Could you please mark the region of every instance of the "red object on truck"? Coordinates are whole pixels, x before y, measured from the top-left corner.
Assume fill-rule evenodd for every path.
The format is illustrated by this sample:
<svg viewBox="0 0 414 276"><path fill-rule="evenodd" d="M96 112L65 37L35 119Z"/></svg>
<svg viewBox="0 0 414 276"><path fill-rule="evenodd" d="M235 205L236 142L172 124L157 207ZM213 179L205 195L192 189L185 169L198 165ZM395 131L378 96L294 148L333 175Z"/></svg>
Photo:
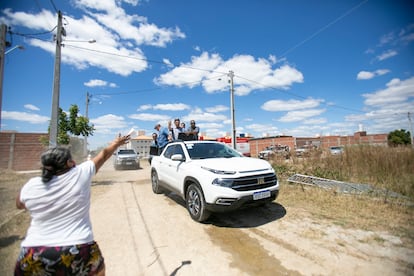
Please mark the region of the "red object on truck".
<svg viewBox="0 0 414 276"><path fill-rule="evenodd" d="M249 139L244 137L237 137L236 140L236 150L243 154L245 156L251 157L250 156L250 145L248 142ZM222 138L217 138L216 141L224 143L231 147L232 147L232 138L230 137L220 137Z"/></svg>

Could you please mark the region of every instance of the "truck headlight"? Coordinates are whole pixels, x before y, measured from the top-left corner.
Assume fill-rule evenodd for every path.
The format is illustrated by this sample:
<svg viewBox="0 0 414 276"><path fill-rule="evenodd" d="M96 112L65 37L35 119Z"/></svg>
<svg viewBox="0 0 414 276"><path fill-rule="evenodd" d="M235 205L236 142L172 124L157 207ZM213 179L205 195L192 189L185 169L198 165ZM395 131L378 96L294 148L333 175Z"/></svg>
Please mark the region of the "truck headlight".
<svg viewBox="0 0 414 276"><path fill-rule="evenodd" d="M212 181L213 186L214 185L217 185L218 186L231 188L233 183L233 181L234 180L230 179L217 178Z"/></svg>
<svg viewBox="0 0 414 276"><path fill-rule="evenodd" d="M202 166L201 168L202 168L215 174L228 175L232 175L237 173L234 171L227 171L214 169Z"/></svg>

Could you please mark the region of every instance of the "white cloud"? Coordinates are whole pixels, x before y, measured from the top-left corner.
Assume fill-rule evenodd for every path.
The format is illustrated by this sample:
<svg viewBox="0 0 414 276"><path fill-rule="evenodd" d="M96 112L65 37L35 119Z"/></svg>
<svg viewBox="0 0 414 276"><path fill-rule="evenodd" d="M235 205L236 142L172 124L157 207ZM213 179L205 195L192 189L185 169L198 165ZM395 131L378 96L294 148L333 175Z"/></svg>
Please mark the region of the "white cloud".
<svg viewBox="0 0 414 276"><path fill-rule="evenodd" d="M216 105L218 106L208 107L204 109L208 112L214 113L221 112L229 110L229 107L228 106L220 105Z"/></svg>
<svg viewBox="0 0 414 276"><path fill-rule="evenodd" d="M249 132L259 133L267 135L275 135L278 133L278 129L275 125L271 124L260 124L254 123L256 124L250 124L245 126L246 130Z"/></svg>
<svg viewBox="0 0 414 276"><path fill-rule="evenodd" d="M357 76L358 81L359 80L363 80L372 79L375 75L374 73L366 71L360 71Z"/></svg>
<svg viewBox="0 0 414 276"><path fill-rule="evenodd" d="M386 74L390 72L390 70L386 69L379 69L375 71L376 75L381 76Z"/></svg>
<svg viewBox="0 0 414 276"><path fill-rule="evenodd" d="M171 117L166 115L153 114L149 113L139 113L137 114L132 114L128 116L129 118L142 121L151 121L155 122L164 123L166 124L170 119L171 121Z"/></svg>
<svg viewBox="0 0 414 276"><path fill-rule="evenodd" d="M376 57L378 59L376 60L382 61L397 55L398 53L397 51L393 50L389 50L382 53L382 54Z"/></svg>
<svg viewBox="0 0 414 276"><path fill-rule="evenodd" d="M64 14L65 22L66 37L64 38L61 59L63 63L70 64L81 70L92 66L105 69L110 72L124 76L144 71L148 66L145 55L138 46L147 45L158 47L165 47L177 39L182 39L186 37L178 27L168 28L162 28L148 22L147 18L135 14L131 15L126 14L119 1L78 0L74 2L77 8L81 9L86 13L80 18L74 18L68 14ZM10 8L3 11L5 17L1 20L12 26L21 26L40 31L50 31L56 23L56 15L43 9L40 13L13 12ZM27 38L27 43L32 46L40 48L54 55L55 51L55 42ZM97 40L94 44L85 43L92 39ZM136 5L139 1L128 1L131 5ZM110 87L116 87L111 82ZM86 41L83 43L73 43L75 42Z"/></svg>
<svg viewBox="0 0 414 276"><path fill-rule="evenodd" d="M409 99L414 97L414 77L401 81L400 79L394 79L387 83L387 88L382 90L371 93L367 93L362 95L365 99L364 103L369 106L380 106L387 105L391 103L395 103L407 101Z"/></svg>
<svg viewBox="0 0 414 276"><path fill-rule="evenodd" d="M156 110L161 110L176 111L180 111L190 109L190 106L187 105L182 103L175 103L171 104L158 104L153 106L153 109Z"/></svg>
<svg viewBox="0 0 414 276"><path fill-rule="evenodd" d="M92 79L87 82L84 83L85 86L90 87L105 87L107 86L112 87L116 87L118 86L114 83L108 83L107 81L96 79Z"/></svg>
<svg viewBox="0 0 414 276"><path fill-rule="evenodd" d="M309 109L307 110L289 111L286 115L282 116L279 120L281 122L294 122L301 121L314 116L317 116L325 112L327 110L323 109Z"/></svg>
<svg viewBox="0 0 414 276"><path fill-rule="evenodd" d="M119 1L106 1L84 0L75 1L79 7L85 10L88 15L93 18L102 25L111 30L115 33L122 39L135 41L136 44L141 45L143 44L160 47L164 47L169 43L176 39L185 38L185 34L181 32L178 27L172 28L161 28L153 24L149 23L147 18L136 14L132 15L128 15L120 6Z"/></svg>
<svg viewBox="0 0 414 276"><path fill-rule="evenodd" d="M152 105L150 104L142 105L137 109L138 111L153 110L173 111L181 111L190 109L190 106L186 105L188 104L180 103L172 103L170 104L160 104Z"/></svg>
<svg viewBox="0 0 414 276"><path fill-rule="evenodd" d="M314 118L306 120L302 123L308 125L313 125L324 124L328 122L329 121L325 118Z"/></svg>
<svg viewBox="0 0 414 276"><path fill-rule="evenodd" d="M38 114L29 113L25 112L9 111L2 111L2 119L9 120L13 120L26 122L32 124L42 124L47 123L50 119L50 117L38 115Z"/></svg>
<svg viewBox="0 0 414 276"><path fill-rule="evenodd" d="M144 111L152 109L152 105L150 104L145 104L147 105L142 105L138 107L137 111Z"/></svg>
<svg viewBox="0 0 414 276"><path fill-rule="evenodd" d="M13 10L9 8L3 10L5 17L1 19L6 24L12 26L16 26L23 25L35 30L51 30L56 23L56 15L49 11L44 9L37 14L31 14L23 12L13 12ZM40 17L43 20L39 20Z"/></svg>
<svg viewBox="0 0 414 276"><path fill-rule="evenodd" d="M228 74L230 70L234 70L234 87L236 95L248 95L252 90L272 88L287 89L296 82L300 83L303 82L303 74L289 65L283 65L275 69L271 69L275 59L272 55L269 59L260 58L256 59L252 56L248 55L236 55L225 62L218 54L211 54L204 52L199 56L193 56L190 62L179 66L155 79L154 82L160 85L171 85L180 87L185 86L192 88L201 84L207 93L212 93L229 90L229 83L226 81L218 81L221 79L228 79ZM198 67L201 70L193 70Z"/></svg>
<svg viewBox="0 0 414 276"><path fill-rule="evenodd" d="M197 122L223 122L224 124L228 124L226 122L228 119L229 118L225 115L215 113L207 112L193 112L195 113L191 113L186 116L183 117L182 120L185 121L195 120Z"/></svg>
<svg viewBox="0 0 414 276"><path fill-rule="evenodd" d="M24 108L35 111L39 111L40 109L36 106L31 104L27 104L23 106L26 107Z"/></svg>
<svg viewBox="0 0 414 276"><path fill-rule="evenodd" d="M169 67L174 67L174 65L169 59L165 59L164 57L163 62L163 63L167 65Z"/></svg>
<svg viewBox="0 0 414 276"><path fill-rule="evenodd" d="M290 100L286 101L278 100L271 100L264 103L261 107L264 110L273 112L284 111L291 111L301 109L314 108L320 105L320 103L324 101L320 99L315 99L309 98L301 101L297 100Z"/></svg>
<svg viewBox="0 0 414 276"><path fill-rule="evenodd" d="M348 122L362 123L367 131L375 133L382 133L400 128L407 125L407 114L414 111L414 77L405 80L393 79L387 83L386 88L375 92L363 94L366 113L356 114L352 114L345 117L345 121Z"/></svg>
<svg viewBox="0 0 414 276"><path fill-rule="evenodd" d="M390 70L386 69L379 69L373 72L365 71L360 71L357 76L357 79L360 80L366 80L374 78L374 77L384 75L390 72Z"/></svg>
<svg viewBox="0 0 414 276"><path fill-rule="evenodd" d="M196 125L200 127L200 128L207 129L220 129L222 128L222 124L220 123L209 122L205 122L199 123L196 121Z"/></svg>
<svg viewBox="0 0 414 276"><path fill-rule="evenodd" d="M180 87L187 86L191 88L200 85L201 81L207 77L211 75L211 71L215 69L221 62L221 58L216 54L212 54L211 57L208 53L204 52L198 57L193 56L190 63L183 64L173 69L169 72L161 75L153 81L159 85L171 85ZM198 68L201 70L194 70L194 68ZM217 77L216 80L217 81L218 76L216 72Z"/></svg>
<svg viewBox="0 0 414 276"><path fill-rule="evenodd" d="M124 117L115 115L113 114L108 114L92 119L90 119L90 122L94 125L96 134L97 133L104 133L108 134L110 133L114 133L123 128L127 128L129 126L128 125L125 120Z"/></svg>
<svg viewBox="0 0 414 276"><path fill-rule="evenodd" d="M395 36L394 32L390 32L390 33L384 35L380 38L380 42L379 46L387 45L388 44L394 41L395 40Z"/></svg>

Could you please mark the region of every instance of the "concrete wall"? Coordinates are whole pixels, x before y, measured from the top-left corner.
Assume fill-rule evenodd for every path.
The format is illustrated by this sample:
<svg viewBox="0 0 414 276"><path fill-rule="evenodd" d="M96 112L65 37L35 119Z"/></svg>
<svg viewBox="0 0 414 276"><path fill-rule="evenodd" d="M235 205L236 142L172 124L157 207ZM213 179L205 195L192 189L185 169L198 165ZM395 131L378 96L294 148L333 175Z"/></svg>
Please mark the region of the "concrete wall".
<svg viewBox="0 0 414 276"><path fill-rule="evenodd" d="M40 137L48 137L48 134L42 133L28 133L6 132L0 132L0 169L9 169L18 171L25 170L33 170L40 169L41 165L40 162L40 154L48 148L43 146L40 141Z"/></svg>

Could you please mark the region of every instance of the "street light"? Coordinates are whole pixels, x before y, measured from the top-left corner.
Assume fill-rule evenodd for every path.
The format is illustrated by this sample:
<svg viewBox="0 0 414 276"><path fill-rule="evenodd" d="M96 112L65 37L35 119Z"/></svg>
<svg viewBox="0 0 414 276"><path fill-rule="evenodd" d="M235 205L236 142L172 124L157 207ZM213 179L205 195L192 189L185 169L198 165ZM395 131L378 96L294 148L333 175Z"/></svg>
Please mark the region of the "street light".
<svg viewBox="0 0 414 276"><path fill-rule="evenodd" d="M16 49L24 50L25 49L24 46L20 45L17 45L15 46L10 49L6 51L5 52L4 54L6 55Z"/></svg>
<svg viewBox="0 0 414 276"><path fill-rule="evenodd" d="M96 43L96 40L94 39L90 39L92 40L63 40L63 42L81 42L86 43L84 42L89 43Z"/></svg>

